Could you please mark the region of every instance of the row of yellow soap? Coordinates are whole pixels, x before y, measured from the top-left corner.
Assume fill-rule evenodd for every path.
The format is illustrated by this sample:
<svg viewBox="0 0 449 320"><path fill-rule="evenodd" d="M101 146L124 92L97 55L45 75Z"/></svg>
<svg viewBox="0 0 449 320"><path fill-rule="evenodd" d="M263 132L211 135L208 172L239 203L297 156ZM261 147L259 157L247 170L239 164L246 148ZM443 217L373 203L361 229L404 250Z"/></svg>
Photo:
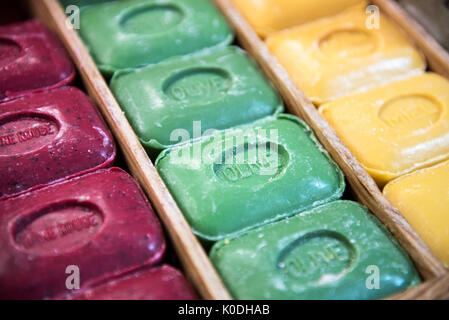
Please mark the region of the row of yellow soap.
<svg viewBox="0 0 449 320"><path fill-rule="evenodd" d="M441 260L449 266L449 162L445 162L449 157L449 81L434 73L425 73L426 62L424 57L401 29L366 1L356 0L317 1L289 0L232 0L246 19L265 40L269 49L285 68L297 86L305 92L336 131L338 136L379 184L387 198L396 206Z"/></svg>

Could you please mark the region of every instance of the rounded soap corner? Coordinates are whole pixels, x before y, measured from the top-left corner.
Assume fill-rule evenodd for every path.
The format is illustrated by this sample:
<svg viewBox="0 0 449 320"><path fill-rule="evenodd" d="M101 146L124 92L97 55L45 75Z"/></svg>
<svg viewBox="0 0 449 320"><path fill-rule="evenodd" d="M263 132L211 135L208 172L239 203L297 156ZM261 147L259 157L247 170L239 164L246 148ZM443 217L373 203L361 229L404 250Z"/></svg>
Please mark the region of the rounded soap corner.
<svg viewBox="0 0 449 320"><path fill-rule="evenodd" d="M322 104L317 107L317 110L324 118L326 113L330 108L331 106L331 102L326 102ZM327 122L327 119L326 120Z"/></svg>
<svg viewBox="0 0 449 320"><path fill-rule="evenodd" d="M273 112L272 116L276 116L277 117L279 115L284 113L286 109L284 103L283 105L282 99L278 96L279 97L279 101L278 105L274 108L274 114Z"/></svg>
<svg viewBox="0 0 449 320"><path fill-rule="evenodd" d="M130 177L130 174L121 168L116 166L111 166L113 167L103 168L104 172L117 173L121 175L125 175L129 177Z"/></svg>
<svg viewBox="0 0 449 320"><path fill-rule="evenodd" d="M294 115L290 114L282 113L278 113L280 114L276 114L276 119L279 120L288 120L300 126L307 132L311 132L313 133L312 129L309 126L305 121Z"/></svg>
<svg viewBox="0 0 449 320"><path fill-rule="evenodd" d="M388 199L387 194L388 194L390 189L394 188L396 184L400 183L401 181L405 179L412 174L421 171L419 170L417 171L415 171L393 179L389 181L383 186L382 190L382 194Z"/></svg>
<svg viewBox="0 0 449 320"><path fill-rule="evenodd" d="M209 253L209 256L211 260L214 260L215 258L218 254L220 250L231 243L231 240L228 238L226 237L212 243Z"/></svg>
<svg viewBox="0 0 449 320"><path fill-rule="evenodd" d="M228 24L227 23L228 29L228 34L226 38L221 42L217 45L219 46L230 47L238 47L231 44L235 41L235 35L233 31L230 28Z"/></svg>
<svg viewBox="0 0 449 320"><path fill-rule="evenodd" d="M222 241L215 242L212 246L209 252L209 258L214 262L218 253L222 247L226 245L224 240L220 240Z"/></svg>
<svg viewBox="0 0 449 320"><path fill-rule="evenodd" d="M119 71L119 68L117 68L111 65L102 64L98 63L97 66L102 75L107 79L111 79L115 72Z"/></svg>
<svg viewBox="0 0 449 320"><path fill-rule="evenodd" d="M168 146L162 145L159 141L155 139L151 139L146 141L142 139L139 138L140 141L145 150L150 158L150 159L155 161L155 165L157 165L157 161L160 157L162 154L166 154L167 149L169 149Z"/></svg>
<svg viewBox="0 0 449 320"><path fill-rule="evenodd" d="M239 54L242 54L248 57L249 56L247 52L242 48L240 46L230 43L227 47L229 50Z"/></svg>

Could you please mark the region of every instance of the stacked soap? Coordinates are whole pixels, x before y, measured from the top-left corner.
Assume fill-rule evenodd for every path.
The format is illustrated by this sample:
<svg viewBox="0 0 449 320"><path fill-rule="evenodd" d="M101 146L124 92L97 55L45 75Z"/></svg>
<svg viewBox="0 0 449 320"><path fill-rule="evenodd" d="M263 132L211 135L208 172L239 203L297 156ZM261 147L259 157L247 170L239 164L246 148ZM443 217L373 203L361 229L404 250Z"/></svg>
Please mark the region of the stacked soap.
<svg viewBox="0 0 449 320"><path fill-rule="evenodd" d="M333 127L340 138L382 188L386 185L385 194L401 211L438 256L448 265L448 260L442 253L446 248L443 243L449 240L448 232L449 224L442 216L444 210L438 207L428 211L424 206L431 199L437 203L441 201L439 194L446 192L446 187L430 195L429 190L437 190L441 184L427 177L433 172L441 170L438 164L449 159L449 120L448 116L449 84L448 80L436 74L425 73L426 61L404 32L375 6L368 6L368 1L335 1L332 6L324 5L324 1L303 2L275 1L245 1L233 0L234 4L260 35L264 37L270 51L286 69L294 83L303 90ZM440 27L448 13L445 1L434 1L430 3L410 0L400 0L402 4L444 43L444 29ZM269 19L262 19L263 12L274 12ZM304 12L309 12L310 20L304 18ZM416 182L412 186L408 185L411 181Z"/></svg>
<svg viewBox="0 0 449 320"><path fill-rule="evenodd" d="M76 88L62 86L71 82L75 75L74 67L60 41L45 27L37 21L26 22L0 27L0 47L1 51L0 70L0 97L3 101L0 105L0 177L3 182L0 188L0 199L6 198L35 189L56 181L97 170L111 165L115 159L116 151L112 136L100 115L87 96Z"/></svg>
<svg viewBox="0 0 449 320"><path fill-rule="evenodd" d="M363 92L375 87L422 73L426 66L425 60L419 51L415 49L403 31L395 24L386 17L380 14L378 25L367 26L368 16L365 10L367 4L364 0L360 4L349 8L337 15L325 18L270 35L266 40L267 45L272 53L286 69L297 86L302 89L315 104L319 105L337 98L359 92Z"/></svg>
<svg viewBox="0 0 449 320"><path fill-rule="evenodd" d="M151 156L156 159L156 167L195 233L207 248L215 244L210 256L234 297L247 299L264 298L380 298L405 289L418 283L419 279L409 259L372 215L354 203L341 204L335 201L341 198L345 187L343 174L317 140L309 127L296 117L283 114L282 100L254 62L242 50L228 45L233 37L228 26L209 0L139 0L91 5L82 9L80 34L100 69L107 77L113 73L110 86L141 142ZM306 243L303 255L309 255L308 238L313 238L310 244L320 258L319 246L324 243L329 250L326 254L335 256L316 261L314 282L301 275L283 295L275 291L290 280L277 278L277 262L270 258L281 256L280 248L302 248L303 238ZM292 4L295 12L302 12L301 6L309 6L303 18L296 20L293 13L289 18L277 17L273 29L307 20L312 15L318 17L330 15L361 1L337 1L324 12L319 12L321 6L304 1ZM374 293L365 288L366 270L372 264L385 265L385 261L395 261L383 270L382 289ZM412 50L404 53L400 42L393 58L411 57L411 68L403 73L417 73L422 66L419 54ZM244 259L233 258L245 250L246 237L260 239L260 243L254 240ZM270 246L263 250L266 243L255 232L268 232L274 229ZM273 227L296 221L292 228ZM278 7L286 6L287 1L271 1ZM335 296L326 295L326 288L334 288ZM270 278L259 287L255 285L263 278ZM225 245L227 254L218 259ZM355 287L353 293L348 289L353 283ZM308 220L301 217L310 211ZM359 258L359 250L366 251ZM255 290L244 291L252 286ZM362 224L364 229L356 232Z"/></svg>
<svg viewBox="0 0 449 320"><path fill-rule="evenodd" d="M104 169L115 163L116 147L111 133L90 99L78 89L63 85L71 83L74 77L74 67L59 40L37 20L0 27L0 180L0 273L0 299L48 299L52 298L101 299L193 299L197 297L191 287L178 271L168 266L161 266L165 245L162 229L150 205L136 181L121 169ZM77 272L80 288L70 288L70 272Z"/></svg>
<svg viewBox="0 0 449 320"><path fill-rule="evenodd" d="M426 73L363 93L335 100L322 106L319 110L334 128L339 136L378 183L381 187L393 179L421 168L435 164L449 158L449 81L434 73Z"/></svg>

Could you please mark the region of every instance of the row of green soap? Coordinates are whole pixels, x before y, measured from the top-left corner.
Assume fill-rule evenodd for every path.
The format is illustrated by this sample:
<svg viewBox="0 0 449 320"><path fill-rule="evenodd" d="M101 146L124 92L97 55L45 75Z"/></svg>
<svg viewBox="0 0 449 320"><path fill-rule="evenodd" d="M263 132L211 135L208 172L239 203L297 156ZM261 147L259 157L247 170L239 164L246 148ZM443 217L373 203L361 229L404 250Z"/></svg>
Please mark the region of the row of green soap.
<svg viewBox="0 0 449 320"><path fill-rule="evenodd" d="M307 274L297 276L295 282L285 276L282 265L269 262L256 266L250 259L235 264L234 258L221 254L229 247L236 255L244 249L242 239L252 236L255 228L289 217L296 217L278 223L298 220L297 224L305 226L297 214L340 198L344 190L344 179L340 170L318 143L309 128L295 117L279 114L283 109L281 99L251 59L238 48L220 45L185 56L179 55L209 46L207 39L232 38L227 25L207 0L154 2L129 0L89 6L82 9L80 32L102 70L116 73L111 81L111 88L141 141L150 153L155 155L164 150L157 160L157 168L197 235L206 242L219 241L210 254L235 298L376 298L404 289L418 281L416 273L406 255L377 223L362 223L365 233L370 235L370 243L352 227L358 219L376 220L356 204L335 211L336 225L314 213L310 215L318 230L304 229L302 234L289 235L282 227L274 236L286 246L270 246L266 249L274 256L299 259L297 263L313 263L318 280L314 283ZM366 275L361 276L360 270L367 268L366 261L378 265L386 281L380 291L369 291L365 285ZM251 287L257 276L270 277L263 292L245 292L236 285ZM232 280L232 270L246 270L247 278L239 282ZM343 294L351 280L359 285L351 294ZM396 263L387 265L378 257L394 256ZM252 248L254 255L263 254L264 250ZM180 22L175 23L175 12L181 13ZM317 260L324 252L328 254L324 260ZM277 290L286 285L281 296ZM230 273L225 265L234 265ZM292 248L290 253L283 253L287 247ZM135 68L146 64L150 65L139 69ZM337 202L328 205L340 207ZM154 32L155 21L159 28ZM338 294L331 293L339 288ZM167 23L172 25L162 28Z"/></svg>
<svg viewBox="0 0 449 320"><path fill-rule="evenodd" d="M344 190L344 179L340 170L316 140L309 128L296 117L280 114L243 127L237 127L189 144L165 150L156 161L158 170L198 237L206 242L217 241L211 251L211 259L234 297L238 299L368 299L383 298L406 289L419 283L419 277L407 255L375 217L357 203L346 201L338 201Z"/></svg>

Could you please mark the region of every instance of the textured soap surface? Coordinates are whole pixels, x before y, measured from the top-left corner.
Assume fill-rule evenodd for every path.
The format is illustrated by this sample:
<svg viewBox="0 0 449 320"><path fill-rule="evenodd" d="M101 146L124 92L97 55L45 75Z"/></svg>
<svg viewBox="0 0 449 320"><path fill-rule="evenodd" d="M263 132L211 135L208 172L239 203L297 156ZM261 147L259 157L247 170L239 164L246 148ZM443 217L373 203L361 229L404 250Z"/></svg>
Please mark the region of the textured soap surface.
<svg viewBox="0 0 449 320"><path fill-rule="evenodd" d="M64 178L89 172L112 165L115 159L116 151L114 140L109 130L95 107L87 96L77 88L65 87L46 92L34 94L0 104L0 181L0 198L8 197L12 195L31 190L44 185Z"/></svg>
<svg viewBox="0 0 449 320"><path fill-rule="evenodd" d="M323 115L334 128L342 141L349 148L362 164L381 186L387 182L399 176L420 168L431 165L449 158L449 81L436 74L429 73L398 82L360 94L336 100L322 106L320 110Z"/></svg>
<svg viewBox="0 0 449 320"><path fill-rule="evenodd" d="M135 273L97 285L77 293L63 297L59 297L59 299L74 300L195 300L199 298L182 274L177 270L167 265Z"/></svg>
<svg viewBox="0 0 449 320"><path fill-rule="evenodd" d="M240 129L236 128L194 144L171 150L164 151L159 157L155 165L191 225L193 230L200 238L208 240L219 240L253 227L273 221L339 198L342 194L345 186L343 176L340 170L318 143L309 128L293 116L281 115L260 121L253 125Z"/></svg>
<svg viewBox="0 0 449 320"><path fill-rule="evenodd" d="M79 31L100 69L107 74L120 69L139 67L159 62L173 56L186 55L210 47L229 44L233 38L232 34L226 22L211 2L207 0L165 0L161 1L151 0L131 0L99 4L85 7L81 11L81 23L82 27Z"/></svg>
<svg viewBox="0 0 449 320"><path fill-rule="evenodd" d="M29 21L2 26L0 28L0 100L7 100L34 92L63 86L71 83L75 75L75 69L63 45L56 36L49 31L43 24L36 20Z"/></svg>
<svg viewBox="0 0 449 320"><path fill-rule="evenodd" d="M232 2L242 15L251 25L259 35L266 36L271 33L309 22L324 17L336 14L350 6L363 2L360 0L335 0L331 1L323 0L266 0L232 0Z"/></svg>
<svg viewBox="0 0 449 320"><path fill-rule="evenodd" d="M168 146L176 144L180 142L178 135L171 136L175 130L182 129L187 131L190 137L194 139L194 121L200 122L201 132L211 129L220 130L243 124L249 123L281 111L283 107L280 98L271 85L264 77L255 64L243 51L235 47L225 47L216 49L203 54L174 59L138 70L118 72L111 81L112 90L142 143L150 150L161 150Z"/></svg>
<svg viewBox="0 0 449 320"><path fill-rule="evenodd" d="M317 106L331 100L354 93L366 91L374 87L410 77L423 72L426 67L425 59L408 39L406 34L395 24L382 14L380 18L380 28L367 28L366 24L369 16L365 13L365 5L358 5L338 15L313 22L309 24L274 34L267 39L267 45L272 53L286 69L292 79Z"/></svg>
<svg viewBox="0 0 449 320"><path fill-rule="evenodd" d="M384 194L401 213L415 230L428 245L437 257L449 267L449 168L449 162L446 161L438 165L415 172L397 179L389 183L384 189Z"/></svg>
<svg viewBox="0 0 449 320"><path fill-rule="evenodd" d="M347 201L336 201L270 225L249 232L241 237L216 243L211 252L211 259L234 298L239 299L371 299L381 299L405 290L421 281L410 260L404 252L390 236L384 227L365 209L356 203ZM368 277L373 274L373 267L379 270L379 290L367 289Z"/></svg>
<svg viewBox="0 0 449 320"><path fill-rule="evenodd" d="M449 51L449 2L446 0L429 0L425 1L419 0L398 0L401 5L405 8L410 15L414 18L430 33Z"/></svg>
<svg viewBox="0 0 449 320"><path fill-rule="evenodd" d="M90 282L117 276L145 265L152 265L160 262L165 250L165 242L160 225L150 205L136 181L122 170L114 168L107 170L103 170L32 192L25 195L0 202L0 295L0 299L44 299L71 292L66 288L66 278L72 273L66 274L67 267L73 265L79 267L81 286L88 286Z"/></svg>

